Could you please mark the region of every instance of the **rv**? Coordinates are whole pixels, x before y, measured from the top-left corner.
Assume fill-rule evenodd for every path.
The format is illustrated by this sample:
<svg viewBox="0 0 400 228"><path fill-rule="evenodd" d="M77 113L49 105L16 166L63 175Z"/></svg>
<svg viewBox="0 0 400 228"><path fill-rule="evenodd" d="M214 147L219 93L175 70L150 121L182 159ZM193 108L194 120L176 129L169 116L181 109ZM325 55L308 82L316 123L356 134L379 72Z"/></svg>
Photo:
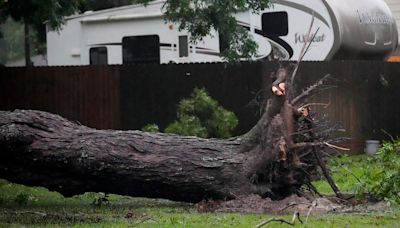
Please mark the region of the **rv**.
<svg viewBox="0 0 400 228"><path fill-rule="evenodd" d="M397 30L400 31L400 1L398 0L385 0L385 1L391 10L392 13L397 25ZM400 62L400 46L398 46L396 50L392 53L388 60L389 61L396 62ZM400 32L399 34L399 42L400 40ZM400 42L399 43L400 45Z"/></svg>
<svg viewBox="0 0 400 228"><path fill-rule="evenodd" d="M257 55L253 58L258 59L272 58L283 60L298 60L305 42L311 41L303 60L320 61L338 59L384 59L397 47L398 41L397 27L389 8L383 0L365 0L361 1L351 0L275 0L272 7L257 13L243 12L235 15L238 25L242 26L248 30L258 44ZM132 5L104 10L84 13L67 17L63 26L60 31L47 31L47 56L49 65L127 64L138 63L171 63L214 62L225 61L220 54L225 47L223 40L223 34L213 31L201 41L192 44L190 40L190 34L186 31L180 31L177 24L165 21L163 17L163 6L166 0L150 2L147 6L139 5ZM307 32L312 24L311 33Z"/></svg>

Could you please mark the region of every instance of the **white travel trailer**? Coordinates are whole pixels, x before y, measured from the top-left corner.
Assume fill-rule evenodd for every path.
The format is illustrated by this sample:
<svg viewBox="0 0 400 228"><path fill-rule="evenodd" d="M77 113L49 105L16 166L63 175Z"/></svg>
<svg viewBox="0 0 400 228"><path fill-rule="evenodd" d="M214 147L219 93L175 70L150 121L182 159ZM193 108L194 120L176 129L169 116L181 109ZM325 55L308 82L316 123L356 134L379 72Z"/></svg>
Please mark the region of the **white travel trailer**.
<svg viewBox="0 0 400 228"><path fill-rule="evenodd" d="M385 1L391 10L394 18L396 22L397 26L397 30L400 31L400 1L398 0L385 0ZM400 46L398 46L396 50L390 57L388 61L399 62L400 62ZM399 45L400 43L400 32L399 34Z"/></svg>
<svg viewBox="0 0 400 228"><path fill-rule="evenodd" d="M248 29L258 44L258 54L255 58L262 59L272 55L284 60L297 60L305 41L309 39L307 35L310 24L314 16L312 33L316 33L304 60L361 59L383 59L396 48L398 41L396 24L389 8L383 0L275 0L272 7L256 14L245 12L235 15L238 24ZM47 56L49 65L125 64L134 63L162 63L207 62L224 61L219 54L225 46L222 41L223 34L219 34L214 31L202 41L195 44L190 43L190 34L186 31L179 31L176 24L165 22L162 7L165 1L158 0L150 3L145 7L141 5L133 5L92 12L67 17L65 24L60 31L47 31Z"/></svg>

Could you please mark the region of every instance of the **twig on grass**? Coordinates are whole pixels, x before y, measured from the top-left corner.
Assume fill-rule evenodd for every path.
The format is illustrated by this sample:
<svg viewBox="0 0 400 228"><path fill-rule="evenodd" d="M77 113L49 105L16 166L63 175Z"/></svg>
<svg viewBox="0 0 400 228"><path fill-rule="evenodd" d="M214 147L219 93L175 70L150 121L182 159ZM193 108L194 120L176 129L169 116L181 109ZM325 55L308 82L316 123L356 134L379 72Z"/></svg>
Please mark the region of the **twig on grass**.
<svg viewBox="0 0 400 228"><path fill-rule="evenodd" d="M310 216L311 212L317 205L317 201L315 200L314 200L311 205L307 213L306 217L305 224L307 224L309 216Z"/></svg>
<svg viewBox="0 0 400 228"><path fill-rule="evenodd" d="M152 218L149 216L150 217L146 217L142 219L138 222L137 221L134 225L133 223L131 226L128 227L134 227L139 225L149 220L151 220L157 222L160 226L160 223L156 220Z"/></svg>
<svg viewBox="0 0 400 228"><path fill-rule="evenodd" d="M293 207L299 205L306 205L310 206L312 204L306 203L292 202L290 203L278 211L281 212L291 207Z"/></svg>
<svg viewBox="0 0 400 228"><path fill-rule="evenodd" d="M0 211L0 214L11 214L18 215L29 214L38 215L44 217L45 217L49 214L46 213L34 211Z"/></svg>
<svg viewBox="0 0 400 228"><path fill-rule="evenodd" d="M286 224L294 226L296 218L303 224L303 222L300 217L300 213L297 211L295 211L293 215L292 220L290 221L284 219L278 218L272 218L257 225L255 228L259 228L263 226L269 224L267 223L275 222L286 223Z"/></svg>

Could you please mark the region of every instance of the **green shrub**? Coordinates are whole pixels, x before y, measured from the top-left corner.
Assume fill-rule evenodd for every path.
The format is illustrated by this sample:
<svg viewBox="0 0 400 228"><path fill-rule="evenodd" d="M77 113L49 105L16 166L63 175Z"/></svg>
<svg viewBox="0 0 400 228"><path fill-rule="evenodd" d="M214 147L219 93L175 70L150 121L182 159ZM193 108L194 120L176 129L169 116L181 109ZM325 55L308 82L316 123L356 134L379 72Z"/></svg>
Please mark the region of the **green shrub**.
<svg viewBox="0 0 400 228"><path fill-rule="evenodd" d="M205 89L195 88L189 98L181 100L178 105L177 112L178 120L167 126L164 132L185 135L192 135L205 138L209 137L222 138L228 138L232 136L232 132L239 122L235 114L221 107L217 101L210 97Z"/></svg>
<svg viewBox="0 0 400 228"><path fill-rule="evenodd" d="M142 131L149 132L160 132L159 127L158 125L154 124L149 124L145 125L142 129Z"/></svg>
<svg viewBox="0 0 400 228"><path fill-rule="evenodd" d="M369 158L365 167L364 173L361 177L361 182L357 189L357 193L360 194L367 193L371 194L379 199L383 199L392 203L400 204L400 139L389 142L384 142L382 146L375 157Z"/></svg>
<svg viewBox="0 0 400 228"><path fill-rule="evenodd" d="M179 118L179 120L177 120L167 126L167 128L163 131L166 133L172 133L180 135L191 136L195 136L203 138L207 138L208 137L208 133L206 128L202 126L202 125L198 117L194 116L190 116L184 115Z"/></svg>
<svg viewBox="0 0 400 228"><path fill-rule="evenodd" d="M91 204L93 206L97 207L101 207L105 205L109 205L110 201L109 199L109 195L107 193L103 193L101 192L95 195L93 200Z"/></svg>
<svg viewBox="0 0 400 228"><path fill-rule="evenodd" d="M21 194L18 194L14 200L14 202L18 204L20 206L22 206L27 205L30 197L28 194L24 193L19 193Z"/></svg>
<svg viewBox="0 0 400 228"><path fill-rule="evenodd" d="M177 120L170 124L165 128L164 132L178 134L178 135L195 136L205 138L213 137L216 138L228 138L232 136L232 132L238 123L238 119L234 113L227 110L220 106L218 102L209 96L207 92L204 88L201 89L195 88L189 98L183 99L179 102L177 109ZM143 131L152 132L158 132L160 128L155 124L149 124L142 128Z"/></svg>
<svg viewBox="0 0 400 228"><path fill-rule="evenodd" d="M2 195L0 195L0 206L6 202L5 197Z"/></svg>

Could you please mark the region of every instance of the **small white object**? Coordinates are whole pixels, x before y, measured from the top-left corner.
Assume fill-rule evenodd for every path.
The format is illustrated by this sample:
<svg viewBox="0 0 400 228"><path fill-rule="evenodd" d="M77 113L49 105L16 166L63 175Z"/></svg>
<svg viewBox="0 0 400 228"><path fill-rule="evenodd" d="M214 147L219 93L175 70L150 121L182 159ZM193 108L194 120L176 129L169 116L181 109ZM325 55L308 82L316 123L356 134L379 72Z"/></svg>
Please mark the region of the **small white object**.
<svg viewBox="0 0 400 228"><path fill-rule="evenodd" d="M380 142L377 140L366 140L365 143L365 147L364 152L369 155L375 155L377 152L379 148Z"/></svg>
<svg viewBox="0 0 400 228"><path fill-rule="evenodd" d="M76 57L80 56L81 54L81 53L79 48L72 48L70 52L71 56Z"/></svg>

